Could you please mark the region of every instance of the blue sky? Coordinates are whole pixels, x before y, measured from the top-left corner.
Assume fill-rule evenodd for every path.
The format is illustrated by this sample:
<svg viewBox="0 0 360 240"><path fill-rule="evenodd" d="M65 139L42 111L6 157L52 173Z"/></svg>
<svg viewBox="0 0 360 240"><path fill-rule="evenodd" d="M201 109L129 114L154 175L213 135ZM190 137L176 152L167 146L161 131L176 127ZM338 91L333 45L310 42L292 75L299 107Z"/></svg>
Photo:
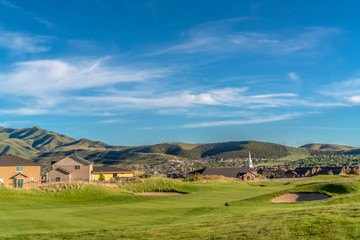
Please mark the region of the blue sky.
<svg viewBox="0 0 360 240"><path fill-rule="evenodd" d="M78 138L84 137L117 145L138 145L165 142L215 142L237 140L253 140L266 141L296 146L312 142L324 142L360 146L360 67L360 36L358 11L360 7L359 1L210 1L164 0L136 1L126 0L40 1L0 0L0 126L17 128L37 126Z"/></svg>

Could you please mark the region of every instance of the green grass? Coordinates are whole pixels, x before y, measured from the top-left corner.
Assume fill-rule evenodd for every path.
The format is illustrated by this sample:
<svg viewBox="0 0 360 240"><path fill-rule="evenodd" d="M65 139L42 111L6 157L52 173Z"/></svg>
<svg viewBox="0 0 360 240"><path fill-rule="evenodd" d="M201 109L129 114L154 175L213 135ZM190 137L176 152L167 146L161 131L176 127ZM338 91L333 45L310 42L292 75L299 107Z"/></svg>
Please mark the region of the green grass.
<svg viewBox="0 0 360 240"><path fill-rule="evenodd" d="M0 239L166 239L356 239L360 237L358 226L360 222L360 187L359 176L322 176L300 181L284 182L269 182L249 183L232 181L228 182L221 180L185 183L175 180L154 178L121 187L109 188L93 185L65 185L48 189L23 191L8 189L0 189ZM310 191L322 192L332 196L332 198L320 201L292 203L272 203L270 198L288 192L312 192ZM190 194L175 196L137 196L130 193L141 191L169 191L171 190L186 192ZM227 201L230 206L224 206Z"/></svg>

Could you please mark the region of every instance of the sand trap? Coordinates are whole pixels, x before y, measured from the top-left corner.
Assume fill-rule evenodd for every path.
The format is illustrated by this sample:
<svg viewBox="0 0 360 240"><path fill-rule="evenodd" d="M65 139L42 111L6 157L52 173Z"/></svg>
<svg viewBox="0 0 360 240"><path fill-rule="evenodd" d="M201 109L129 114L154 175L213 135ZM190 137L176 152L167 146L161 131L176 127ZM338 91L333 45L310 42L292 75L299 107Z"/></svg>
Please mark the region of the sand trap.
<svg viewBox="0 0 360 240"><path fill-rule="evenodd" d="M186 193L174 192L138 192L140 193L135 193L135 195L145 195L160 196L169 196L182 195Z"/></svg>
<svg viewBox="0 0 360 240"><path fill-rule="evenodd" d="M317 193L288 193L274 198L273 197L272 202L281 203L288 202L292 202L311 201L323 200L326 199L330 198L332 197L325 194Z"/></svg>

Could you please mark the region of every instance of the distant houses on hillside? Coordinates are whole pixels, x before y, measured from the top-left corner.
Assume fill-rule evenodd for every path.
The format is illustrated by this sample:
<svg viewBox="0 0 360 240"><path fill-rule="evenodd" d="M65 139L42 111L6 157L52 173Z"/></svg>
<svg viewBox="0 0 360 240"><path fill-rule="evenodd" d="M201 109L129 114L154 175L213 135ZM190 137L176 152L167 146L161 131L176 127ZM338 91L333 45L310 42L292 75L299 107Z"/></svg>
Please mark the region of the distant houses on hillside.
<svg viewBox="0 0 360 240"><path fill-rule="evenodd" d="M74 155L69 155L58 161L51 163L51 170L41 174L40 171L40 165L29 160L3 153L0 157L0 185L8 186L18 188L34 188L44 183L71 182L88 182L99 181L114 182L126 179L133 179L136 172L112 166L94 166L94 163L78 156ZM323 166L308 166L288 167L284 166L268 167L267 166L253 167L250 154L249 156L248 167L219 167L215 168L207 167L199 169L183 168L173 171L166 172L159 170L154 170L145 173L158 174L164 174L171 178L183 178L195 176L197 174L205 176L215 175L247 181L277 178L301 178L322 175L338 175L355 174L359 175L359 166L350 164Z"/></svg>
<svg viewBox="0 0 360 240"><path fill-rule="evenodd" d="M257 179L258 177L257 171L253 168L250 168L244 167L242 168L206 168L190 172L186 175L186 177L190 177L196 174L200 174L204 176L215 175L224 176L224 177L241 179L241 180L245 181L249 181Z"/></svg>
<svg viewBox="0 0 360 240"><path fill-rule="evenodd" d="M176 178L182 178L194 176L196 174L200 174L204 176L215 175L227 177L231 178L235 178L246 181L257 180L263 178L273 179L276 178L302 178L315 176L322 175L340 175L353 174L360 175L359 166L357 165L352 166L348 165L344 166L307 166L303 167L301 166L294 168L288 168L283 166L273 167L266 167L266 166L254 168L248 168L244 167L240 168L209 168L209 167L192 171L182 173L178 171L176 175L169 175L169 177Z"/></svg>

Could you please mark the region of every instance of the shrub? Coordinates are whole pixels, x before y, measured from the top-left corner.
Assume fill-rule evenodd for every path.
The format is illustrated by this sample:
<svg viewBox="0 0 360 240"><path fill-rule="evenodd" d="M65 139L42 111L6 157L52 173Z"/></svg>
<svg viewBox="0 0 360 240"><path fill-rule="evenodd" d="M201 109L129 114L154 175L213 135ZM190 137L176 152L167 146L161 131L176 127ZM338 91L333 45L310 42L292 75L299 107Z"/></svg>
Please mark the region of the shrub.
<svg viewBox="0 0 360 240"><path fill-rule="evenodd" d="M185 178L183 181L186 182L193 182L200 181L204 180L204 176L199 173L195 173L193 176Z"/></svg>
<svg viewBox="0 0 360 240"><path fill-rule="evenodd" d="M150 178L154 176L155 175L147 173L145 174L140 175L140 178Z"/></svg>
<svg viewBox="0 0 360 240"><path fill-rule="evenodd" d="M359 175L359 173L357 169L355 168L351 168L350 173L348 174L355 175Z"/></svg>
<svg viewBox="0 0 360 240"><path fill-rule="evenodd" d="M101 181L105 181L105 177L102 171L101 170L99 177L99 179L97 180Z"/></svg>

